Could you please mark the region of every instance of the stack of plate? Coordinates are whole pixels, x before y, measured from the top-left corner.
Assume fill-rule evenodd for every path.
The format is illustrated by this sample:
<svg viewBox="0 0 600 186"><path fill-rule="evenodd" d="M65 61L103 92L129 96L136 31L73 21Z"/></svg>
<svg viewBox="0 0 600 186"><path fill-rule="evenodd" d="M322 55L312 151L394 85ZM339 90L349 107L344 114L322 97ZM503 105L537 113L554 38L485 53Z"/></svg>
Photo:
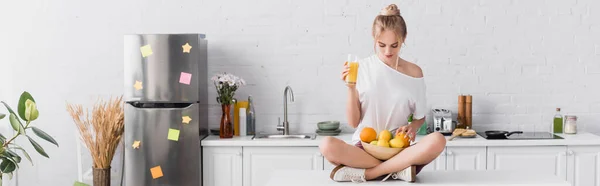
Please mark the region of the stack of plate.
<svg viewBox="0 0 600 186"><path fill-rule="evenodd" d="M317 134L323 136L335 136L341 133L341 129L339 129L340 122L338 121L323 121L317 123L318 128L316 131Z"/></svg>

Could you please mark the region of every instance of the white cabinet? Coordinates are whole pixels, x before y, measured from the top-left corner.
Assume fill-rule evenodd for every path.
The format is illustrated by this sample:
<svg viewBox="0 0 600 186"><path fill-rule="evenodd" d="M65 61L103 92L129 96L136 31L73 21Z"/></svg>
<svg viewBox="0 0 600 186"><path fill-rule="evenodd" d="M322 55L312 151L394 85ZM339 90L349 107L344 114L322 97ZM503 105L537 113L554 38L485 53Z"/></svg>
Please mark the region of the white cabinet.
<svg viewBox="0 0 600 186"><path fill-rule="evenodd" d="M323 170L323 157L320 153L318 147L243 147L243 186L264 186L273 172L280 170Z"/></svg>
<svg viewBox="0 0 600 186"><path fill-rule="evenodd" d="M446 170L486 170L486 152L487 151L486 147L447 147L446 152Z"/></svg>
<svg viewBox="0 0 600 186"><path fill-rule="evenodd" d="M242 153L242 147L203 147L203 162L202 160L203 166L203 186L242 186L242 162L243 158Z"/></svg>
<svg viewBox="0 0 600 186"><path fill-rule="evenodd" d="M423 168L422 171L433 171L446 170L446 150L444 150L438 157Z"/></svg>
<svg viewBox="0 0 600 186"><path fill-rule="evenodd" d="M574 186L600 186L600 146L569 146L567 149L567 180Z"/></svg>
<svg viewBox="0 0 600 186"><path fill-rule="evenodd" d="M487 170L527 170L539 172L545 172L554 174L566 180L566 172L567 158L566 156L567 146L520 146L518 147L488 147L487 154Z"/></svg>

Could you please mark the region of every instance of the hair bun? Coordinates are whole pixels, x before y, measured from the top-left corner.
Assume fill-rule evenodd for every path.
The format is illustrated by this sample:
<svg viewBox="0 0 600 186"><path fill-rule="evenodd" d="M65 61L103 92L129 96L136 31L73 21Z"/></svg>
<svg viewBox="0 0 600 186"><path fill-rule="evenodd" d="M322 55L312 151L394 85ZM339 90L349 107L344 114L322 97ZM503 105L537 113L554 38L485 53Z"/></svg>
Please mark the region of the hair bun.
<svg viewBox="0 0 600 186"><path fill-rule="evenodd" d="M380 15L387 16L400 16L400 12L398 8L395 4L391 4L381 10Z"/></svg>

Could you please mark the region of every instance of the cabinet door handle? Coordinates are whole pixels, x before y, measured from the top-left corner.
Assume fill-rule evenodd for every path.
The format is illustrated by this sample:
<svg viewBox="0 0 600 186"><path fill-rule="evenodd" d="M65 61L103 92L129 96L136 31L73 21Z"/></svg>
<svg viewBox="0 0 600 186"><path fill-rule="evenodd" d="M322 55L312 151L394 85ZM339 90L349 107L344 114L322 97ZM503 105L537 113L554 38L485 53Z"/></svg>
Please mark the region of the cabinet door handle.
<svg viewBox="0 0 600 186"><path fill-rule="evenodd" d="M452 151L448 151L447 153L450 157L451 155L452 157L453 153Z"/></svg>
<svg viewBox="0 0 600 186"><path fill-rule="evenodd" d="M574 153L574 152L570 150L567 152L569 156L573 155Z"/></svg>
<svg viewBox="0 0 600 186"><path fill-rule="evenodd" d="M237 155L238 156L243 156L242 152L238 152Z"/></svg>
<svg viewBox="0 0 600 186"><path fill-rule="evenodd" d="M317 152L316 155L316 156L321 157L322 155L322 154Z"/></svg>

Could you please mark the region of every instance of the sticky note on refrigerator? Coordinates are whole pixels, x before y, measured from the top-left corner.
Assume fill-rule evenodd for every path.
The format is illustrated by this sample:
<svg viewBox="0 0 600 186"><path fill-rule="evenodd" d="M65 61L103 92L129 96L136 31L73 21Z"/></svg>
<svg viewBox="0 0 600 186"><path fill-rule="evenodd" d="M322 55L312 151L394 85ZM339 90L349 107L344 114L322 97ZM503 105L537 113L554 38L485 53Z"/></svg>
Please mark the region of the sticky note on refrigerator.
<svg viewBox="0 0 600 186"><path fill-rule="evenodd" d="M179 130L175 129L169 129L168 135L168 139L174 141L178 141L179 136L180 132Z"/></svg>
<svg viewBox="0 0 600 186"><path fill-rule="evenodd" d="M135 81L134 87L136 90L140 90L143 89L143 85L142 82L138 81Z"/></svg>
<svg viewBox="0 0 600 186"><path fill-rule="evenodd" d="M189 123L192 119L188 116L183 116L182 119L182 123L186 124L190 124Z"/></svg>
<svg viewBox="0 0 600 186"><path fill-rule="evenodd" d="M150 169L152 177L154 178L152 179L155 179L159 178L163 176L163 174L162 170L160 166L155 166L157 167L154 167Z"/></svg>
<svg viewBox="0 0 600 186"><path fill-rule="evenodd" d="M183 53L190 53L190 51L192 47L193 46L189 45L189 43L184 44L186 45L182 45L183 51Z"/></svg>
<svg viewBox="0 0 600 186"><path fill-rule="evenodd" d="M180 77L179 83L180 81L180 83L189 85L191 81L192 74L184 72L181 72Z"/></svg>
<svg viewBox="0 0 600 186"><path fill-rule="evenodd" d="M150 45L148 44L149 45L145 45L141 47L140 48L141 53L143 57L145 57L149 56L153 54L153 52Z"/></svg>
<svg viewBox="0 0 600 186"><path fill-rule="evenodd" d="M134 149L138 149L141 143L141 141L134 141L134 144L133 142L132 146Z"/></svg>

